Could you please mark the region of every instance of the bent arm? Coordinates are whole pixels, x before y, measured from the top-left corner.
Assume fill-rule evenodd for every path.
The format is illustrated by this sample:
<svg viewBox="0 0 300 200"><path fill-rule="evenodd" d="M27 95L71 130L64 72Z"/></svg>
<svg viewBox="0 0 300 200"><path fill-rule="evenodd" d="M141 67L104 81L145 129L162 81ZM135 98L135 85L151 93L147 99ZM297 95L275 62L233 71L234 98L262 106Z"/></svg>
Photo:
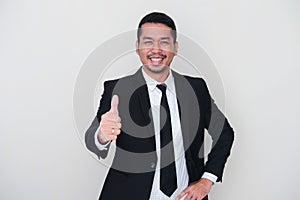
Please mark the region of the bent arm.
<svg viewBox="0 0 300 200"><path fill-rule="evenodd" d="M219 109L212 98L210 96L206 85L204 81L203 82L209 97L209 108L205 115L205 126L209 133L212 138L213 143L212 144L212 148L208 156L208 159L205 165L205 171L213 174L218 177L218 181L222 181L223 172L233 144L234 138L234 132L228 121L224 115Z"/></svg>
<svg viewBox="0 0 300 200"><path fill-rule="evenodd" d="M85 134L85 142L86 146L89 150L97 155L99 159L102 158L106 158L109 148L110 144L105 148L101 150L97 147L95 140L95 134L97 134L101 118L102 115L110 110L111 106L111 102L113 89L117 81L108 81L104 82L104 91L101 98L100 103L96 117L95 117L90 126L87 130Z"/></svg>

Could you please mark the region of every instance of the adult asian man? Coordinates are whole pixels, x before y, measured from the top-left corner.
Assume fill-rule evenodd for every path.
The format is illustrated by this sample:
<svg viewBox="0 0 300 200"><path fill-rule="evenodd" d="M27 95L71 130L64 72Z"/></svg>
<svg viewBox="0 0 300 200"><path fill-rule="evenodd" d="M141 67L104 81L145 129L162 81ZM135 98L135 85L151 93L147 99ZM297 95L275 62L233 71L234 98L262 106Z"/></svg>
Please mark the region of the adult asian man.
<svg viewBox="0 0 300 200"><path fill-rule="evenodd" d="M138 36L136 44L136 51L143 65L135 74L117 80L105 81L104 90L97 115L86 133L85 139L87 148L94 153L101 159L107 156L111 141L116 140L116 151L113 162L107 176L99 199L109 200L114 199L152 200L161 199L208 199L208 194L213 183L222 180L223 170L231 149L234 137L233 130L210 96L206 84L203 79L186 76L177 73L170 68L173 58L177 55L178 46L175 22L170 17L163 13L154 12L145 16L139 23ZM205 128L213 138L213 146L205 164L203 146Z"/></svg>

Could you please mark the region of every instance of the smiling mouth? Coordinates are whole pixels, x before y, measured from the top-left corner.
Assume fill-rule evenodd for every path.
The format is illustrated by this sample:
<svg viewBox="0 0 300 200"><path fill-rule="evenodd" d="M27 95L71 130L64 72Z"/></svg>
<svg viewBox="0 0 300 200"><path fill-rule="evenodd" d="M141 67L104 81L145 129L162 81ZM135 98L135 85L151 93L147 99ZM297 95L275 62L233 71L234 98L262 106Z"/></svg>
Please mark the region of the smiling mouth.
<svg viewBox="0 0 300 200"><path fill-rule="evenodd" d="M158 54L160 55L148 55L147 57L151 62L152 65L161 65L163 61L167 56L162 54Z"/></svg>

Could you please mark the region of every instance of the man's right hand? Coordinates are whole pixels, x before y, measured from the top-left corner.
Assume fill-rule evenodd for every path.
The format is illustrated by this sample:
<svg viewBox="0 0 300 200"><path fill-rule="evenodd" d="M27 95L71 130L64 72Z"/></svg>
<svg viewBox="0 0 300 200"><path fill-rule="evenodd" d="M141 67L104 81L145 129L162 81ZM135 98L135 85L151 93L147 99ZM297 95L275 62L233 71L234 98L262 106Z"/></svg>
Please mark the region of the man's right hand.
<svg viewBox="0 0 300 200"><path fill-rule="evenodd" d="M119 115L118 108L119 100L117 95L115 95L112 97L111 104L111 108L109 111L102 115L100 123L100 127L97 137L100 143L103 144L107 143L107 142L112 140L116 140L121 131L121 119Z"/></svg>

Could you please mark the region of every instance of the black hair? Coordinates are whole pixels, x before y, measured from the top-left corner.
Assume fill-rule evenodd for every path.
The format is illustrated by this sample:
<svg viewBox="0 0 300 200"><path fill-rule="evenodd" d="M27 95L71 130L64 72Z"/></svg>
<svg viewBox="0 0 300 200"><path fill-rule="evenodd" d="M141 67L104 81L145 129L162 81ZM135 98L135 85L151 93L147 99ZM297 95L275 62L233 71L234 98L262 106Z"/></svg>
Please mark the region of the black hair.
<svg viewBox="0 0 300 200"><path fill-rule="evenodd" d="M143 17L140 22L138 26L137 36L138 40L138 42L140 41L141 29L142 25L146 23L158 23L163 24L171 28L172 29L171 33L174 40L174 44L176 42L177 36L176 27L175 23L172 18L167 15L163 13L157 12L152 12Z"/></svg>

